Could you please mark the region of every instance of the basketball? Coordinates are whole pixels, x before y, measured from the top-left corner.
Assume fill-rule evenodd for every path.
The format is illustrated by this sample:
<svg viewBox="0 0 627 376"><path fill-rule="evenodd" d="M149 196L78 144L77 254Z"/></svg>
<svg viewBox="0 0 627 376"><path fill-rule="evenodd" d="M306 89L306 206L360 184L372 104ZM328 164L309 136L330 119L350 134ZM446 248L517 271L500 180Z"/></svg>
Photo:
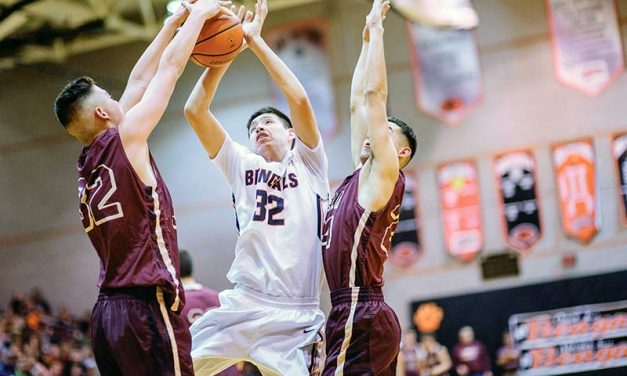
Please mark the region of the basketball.
<svg viewBox="0 0 627 376"><path fill-rule="evenodd" d="M239 50L243 43L243 30L239 19L234 14L220 13L219 15L206 21L201 31L191 56L192 60L201 65L207 67L216 67L232 60L238 54Z"/></svg>

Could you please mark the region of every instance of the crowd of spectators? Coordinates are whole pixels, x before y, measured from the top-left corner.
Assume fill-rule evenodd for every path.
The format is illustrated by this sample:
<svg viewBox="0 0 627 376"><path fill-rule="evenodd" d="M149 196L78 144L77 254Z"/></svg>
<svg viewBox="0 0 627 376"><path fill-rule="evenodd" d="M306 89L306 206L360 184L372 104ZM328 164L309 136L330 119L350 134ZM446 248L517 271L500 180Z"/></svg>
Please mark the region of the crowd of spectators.
<svg viewBox="0 0 627 376"><path fill-rule="evenodd" d="M452 350L451 355L445 346L437 342L433 334L421 334L420 342L416 340L415 331L409 331L405 334L399 358L399 371L396 375L407 376L448 376L452 375L467 376L494 376L491 364L490 358L484 345L475 338L474 331L471 327L465 326L459 330L458 342ZM519 350L513 345L509 333L503 333L503 344L496 354L497 375L506 376L516 376L519 365Z"/></svg>
<svg viewBox="0 0 627 376"><path fill-rule="evenodd" d="M97 375L96 364L91 350L89 330L90 312L78 317L73 315L67 307L62 306L57 310L53 310L50 304L38 289L34 289L30 294L24 294L19 291L14 292L7 306L0 306L0 376L80 376Z"/></svg>

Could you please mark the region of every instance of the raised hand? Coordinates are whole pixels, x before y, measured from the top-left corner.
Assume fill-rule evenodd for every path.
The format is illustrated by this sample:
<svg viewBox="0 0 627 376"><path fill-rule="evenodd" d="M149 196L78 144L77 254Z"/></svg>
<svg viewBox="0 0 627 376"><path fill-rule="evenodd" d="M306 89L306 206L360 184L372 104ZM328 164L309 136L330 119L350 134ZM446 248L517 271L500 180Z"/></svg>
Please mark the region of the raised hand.
<svg viewBox="0 0 627 376"><path fill-rule="evenodd" d="M232 3L230 0L196 0L193 4L189 4L185 5L191 12L198 12L208 19L213 17L222 12L226 13L230 12L229 6L230 7ZM182 5L186 3L183 1Z"/></svg>
<svg viewBox="0 0 627 376"><path fill-rule="evenodd" d="M366 18L366 28L381 26L384 19L385 19L386 15L390 8L390 0L374 0L372 8L370 12ZM363 36L365 41L369 41L369 32L366 30L364 30L364 34Z"/></svg>
<svg viewBox="0 0 627 376"><path fill-rule="evenodd" d="M247 11L245 15L243 24L242 25L245 38L248 42L254 38L259 37L261 34L262 27L268 12L267 0L257 0L255 6L255 12L254 17L252 11Z"/></svg>
<svg viewBox="0 0 627 376"><path fill-rule="evenodd" d="M178 27L184 23L187 18L189 14L191 9L189 5L197 0L190 0L188 1L182 1L180 5L177 9L172 15L168 17L168 22L174 22Z"/></svg>

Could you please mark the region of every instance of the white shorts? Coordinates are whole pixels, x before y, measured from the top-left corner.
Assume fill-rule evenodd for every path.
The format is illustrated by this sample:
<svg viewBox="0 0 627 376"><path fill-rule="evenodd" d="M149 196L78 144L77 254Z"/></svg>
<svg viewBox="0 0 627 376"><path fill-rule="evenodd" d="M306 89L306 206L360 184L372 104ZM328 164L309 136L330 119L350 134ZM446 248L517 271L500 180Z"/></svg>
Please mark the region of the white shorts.
<svg viewBox="0 0 627 376"><path fill-rule="evenodd" d="M324 317L317 300L300 300L271 297L239 285L232 290L225 290L219 294L220 307L209 311L195 321L190 328L192 336L192 358L194 362L194 369L197 376L213 375L240 361L248 361L257 366L263 375L284 375L293 376L310 375L315 347L323 340L321 332L324 324Z"/></svg>

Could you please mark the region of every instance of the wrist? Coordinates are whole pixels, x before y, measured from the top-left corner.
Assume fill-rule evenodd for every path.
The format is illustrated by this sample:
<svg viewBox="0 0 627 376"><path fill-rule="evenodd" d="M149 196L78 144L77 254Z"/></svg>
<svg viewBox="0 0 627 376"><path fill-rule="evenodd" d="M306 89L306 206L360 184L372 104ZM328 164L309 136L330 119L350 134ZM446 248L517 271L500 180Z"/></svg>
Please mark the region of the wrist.
<svg viewBox="0 0 627 376"><path fill-rule="evenodd" d="M382 24L380 23L376 23L372 24L370 24L369 23L368 28L371 34L373 32L378 32L383 33L384 29Z"/></svg>
<svg viewBox="0 0 627 376"><path fill-rule="evenodd" d="M164 28L176 28L180 27L183 23L183 19L174 15L169 15L165 20L164 24Z"/></svg>
<svg viewBox="0 0 627 376"><path fill-rule="evenodd" d="M249 37L245 37L247 45L252 48L256 47L260 45L265 42L264 41L263 38L259 35L255 35L257 36Z"/></svg>

